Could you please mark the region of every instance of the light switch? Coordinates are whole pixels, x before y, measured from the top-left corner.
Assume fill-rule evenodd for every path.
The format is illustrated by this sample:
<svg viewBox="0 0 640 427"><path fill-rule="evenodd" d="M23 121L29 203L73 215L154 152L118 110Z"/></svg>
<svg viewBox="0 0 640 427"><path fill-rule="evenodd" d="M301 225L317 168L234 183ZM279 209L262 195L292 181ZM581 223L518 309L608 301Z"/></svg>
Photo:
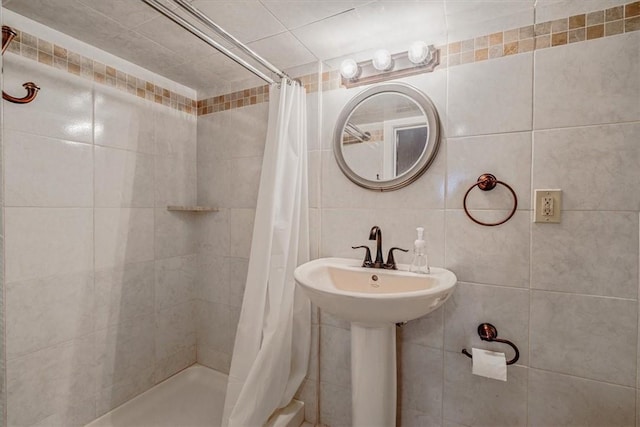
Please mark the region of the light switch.
<svg viewBox="0 0 640 427"><path fill-rule="evenodd" d="M560 223L561 203L562 194L560 189L535 189L535 196L534 222L539 223Z"/></svg>

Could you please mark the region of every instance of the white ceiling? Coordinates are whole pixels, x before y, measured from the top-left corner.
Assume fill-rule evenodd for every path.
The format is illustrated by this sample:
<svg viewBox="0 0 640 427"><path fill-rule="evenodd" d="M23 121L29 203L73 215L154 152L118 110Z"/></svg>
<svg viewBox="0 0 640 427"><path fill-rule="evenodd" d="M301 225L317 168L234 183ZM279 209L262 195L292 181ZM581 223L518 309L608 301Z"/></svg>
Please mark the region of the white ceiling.
<svg viewBox="0 0 640 427"><path fill-rule="evenodd" d="M449 36L458 41L482 30L494 31L491 25L504 27L505 23L515 27L533 23L534 0L241 0L193 0L192 4L208 15L218 24L282 70L287 70L321 60L334 67L339 58L349 55L368 55L372 50L384 47L394 52L404 49L412 40L423 40L432 43L446 43ZM139 0L4 0L2 5L13 11L199 91L210 93L217 89L254 77L249 73ZM170 0L162 0L167 6L179 11ZM478 22L489 23L487 28L476 27Z"/></svg>

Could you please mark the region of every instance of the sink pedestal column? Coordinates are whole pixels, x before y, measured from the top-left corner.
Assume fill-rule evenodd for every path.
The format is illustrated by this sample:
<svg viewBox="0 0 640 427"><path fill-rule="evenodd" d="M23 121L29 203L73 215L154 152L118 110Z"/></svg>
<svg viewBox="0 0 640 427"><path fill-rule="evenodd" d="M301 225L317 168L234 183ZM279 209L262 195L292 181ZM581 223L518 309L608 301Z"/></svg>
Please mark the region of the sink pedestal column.
<svg viewBox="0 0 640 427"><path fill-rule="evenodd" d="M383 325L366 325L351 323L351 347L352 423L353 427L394 427L396 423L397 388L396 353L396 335L395 324Z"/></svg>

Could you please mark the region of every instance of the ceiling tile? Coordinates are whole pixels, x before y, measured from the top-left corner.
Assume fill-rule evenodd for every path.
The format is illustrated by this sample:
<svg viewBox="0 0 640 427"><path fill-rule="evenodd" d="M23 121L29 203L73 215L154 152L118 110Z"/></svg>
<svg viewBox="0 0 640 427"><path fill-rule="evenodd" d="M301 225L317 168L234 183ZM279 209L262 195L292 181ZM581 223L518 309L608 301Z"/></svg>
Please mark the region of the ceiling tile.
<svg viewBox="0 0 640 427"><path fill-rule="evenodd" d="M163 75L168 78L174 81L185 85L200 92L216 84L219 79L216 75L192 64L174 64L163 67Z"/></svg>
<svg viewBox="0 0 640 427"><path fill-rule="evenodd" d="M222 80L231 81L248 79L254 75L251 72L247 70L222 54L216 53L205 58L193 64L195 68L209 72ZM232 52L238 54L241 56L235 48ZM258 68L262 71L265 71L261 68Z"/></svg>
<svg viewBox="0 0 640 427"><path fill-rule="evenodd" d="M172 51L181 58L192 61L197 60L198 58L207 56L214 52L214 48L181 27L169 19L163 16L159 16L135 28L134 31L154 41L160 45Z"/></svg>
<svg viewBox="0 0 640 427"><path fill-rule="evenodd" d="M127 30L115 36L108 40L109 48L110 53L169 78L164 72L166 67L172 65L185 62L182 58L178 58L175 53L168 49L159 45L151 40L141 36L137 33L131 30ZM189 85L183 82L178 82L184 84Z"/></svg>
<svg viewBox="0 0 640 427"><path fill-rule="evenodd" d="M82 3L120 23L122 25L128 28L132 28L152 19L158 17L158 12L150 6L139 0L111 0L107 1L103 0L78 0ZM177 6L172 2L168 0L162 0L159 2L170 9L175 9Z"/></svg>
<svg viewBox="0 0 640 427"><path fill-rule="evenodd" d="M108 50L106 40L127 29L115 21L108 18L102 14L75 0L21 0L11 2L7 5L8 9L41 23L94 46Z"/></svg>
<svg viewBox="0 0 640 427"><path fill-rule="evenodd" d="M264 5L289 29L295 28L317 21L342 13L356 7L372 2L372 0L324 1L294 0L261 0Z"/></svg>
<svg viewBox="0 0 640 427"><path fill-rule="evenodd" d="M248 44L249 47L265 59L273 64L281 70L309 63L318 60L313 54L289 32L286 32L257 41Z"/></svg>
<svg viewBox="0 0 640 427"><path fill-rule="evenodd" d="M430 43L438 43L446 41L446 26L443 1L423 1L419 2L395 1L381 1L365 5L347 13L343 14L293 30L291 31L318 59L325 60L371 49L382 48L393 50L399 45L408 43L415 40L423 40Z"/></svg>
<svg viewBox="0 0 640 427"><path fill-rule="evenodd" d="M248 1L242 0L236 0L232 1L226 0L195 0L191 3L197 8L210 17L222 28L244 43L246 43L277 34L287 29L271 14L267 8L257 0Z"/></svg>

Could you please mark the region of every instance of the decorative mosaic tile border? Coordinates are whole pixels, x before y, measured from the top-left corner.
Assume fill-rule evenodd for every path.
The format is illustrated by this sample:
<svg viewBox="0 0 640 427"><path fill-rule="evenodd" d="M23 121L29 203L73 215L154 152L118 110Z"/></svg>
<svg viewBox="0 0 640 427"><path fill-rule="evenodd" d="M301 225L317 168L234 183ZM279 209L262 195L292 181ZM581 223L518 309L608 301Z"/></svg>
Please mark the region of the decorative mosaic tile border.
<svg viewBox="0 0 640 427"><path fill-rule="evenodd" d="M640 30L640 0L624 5L569 17L489 34L462 41L453 42L445 46L438 46L441 50L441 67L452 66L498 58L506 56L596 39Z"/></svg>
<svg viewBox="0 0 640 427"><path fill-rule="evenodd" d="M199 100L197 103L197 109L198 115L205 115L256 104L269 101L269 90L268 85L261 86L242 90L226 94ZM309 74L298 78L306 89L308 93L318 92L318 87L317 74Z"/></svg>
<svg viewBox="0 0 640 427"><path fill-rule="evenodd" d="M197 101L197 113L199 116L242 107L245 106L268 102L269 98L269 89L268 85L261 86L234 92L218 96L208 98Z"/></svg>
<svg viewBox="0 0 640 427"><path fill-rule="evenodd" d="M98 62L62 47L14 28L17 34L6 50L24 57L97 83L112 87L147 100L190 114L197 114L197 101L149 82L105 64Z"/></svg>

